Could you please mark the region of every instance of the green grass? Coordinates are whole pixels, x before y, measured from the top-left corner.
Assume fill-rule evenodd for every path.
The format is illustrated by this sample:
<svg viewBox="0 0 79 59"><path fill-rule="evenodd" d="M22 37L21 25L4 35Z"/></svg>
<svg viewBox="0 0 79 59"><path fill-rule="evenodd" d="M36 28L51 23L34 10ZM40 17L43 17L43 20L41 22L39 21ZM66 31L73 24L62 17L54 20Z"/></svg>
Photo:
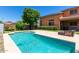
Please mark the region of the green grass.
<svg viewBox="0 0 79 59"><path fill-rule="evenodd" d="M48 31L59 32L61 30L48 30Z"/></svg>
<svg viewBox="0 0 79 59"><path fill-rule="evenodd" d="M61 31L59 30L44 30L45 31L57 32ZM37 29L39 30L43 30L43 29Z"/></svg>
<svg viewBox="0 0 79 59"><path fill-rule="evenodd" d="M75 34L79 34L79 31L78 31L76 32L75 33Z"/></svg>
<svg viewBox="0 0 79 59"><path fill-rule="evenodd" d="M60 30L45 30L47 31L58 32L62 30ZM74 33L79 35L79 31L77 31Z"/></svg>
<svg viewBox="0 0 79 59"><path fill-rule="evenodd" d="M59 30L44 30L46 31L57 32L61 31ZM13 32L15 31L4 31L4 33L8 33ZM77 31L74 33L79 35L79 31ZM27 30L15 30L18 31L29 31ZM38 30L39 30L39 29L38 28Z"/></svg>
<svg viewBox="0 0 79 59"><path fill-rule="evenodd" d="M4 33L7 33L14 32L16 31L4 31ZM15 30L18 31L28 31L26 30Z"/></svg>
<svg viewBox="0 0 79 59"><path fill-rule="evenodd" d="M14 31L5 31L2 33L9 33Z"/></svg>

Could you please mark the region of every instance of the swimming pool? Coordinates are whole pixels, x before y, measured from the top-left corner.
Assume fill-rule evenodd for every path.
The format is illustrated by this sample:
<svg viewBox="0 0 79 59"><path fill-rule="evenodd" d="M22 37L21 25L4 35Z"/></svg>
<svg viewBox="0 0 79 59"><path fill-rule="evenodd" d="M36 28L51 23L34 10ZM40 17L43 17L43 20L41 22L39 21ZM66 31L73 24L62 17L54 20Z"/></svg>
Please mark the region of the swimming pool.
<svg viewBox="0 0 79 59"><path fill-rule="evenodd" d="M10 36L15 43L21 51L21 52L26 53L71 53L75 52L75 43L62 40L56 38L52 38L45 36L41 36L43 35L36 34L33 32L16 32L12 34L10 34Z"/></svg>

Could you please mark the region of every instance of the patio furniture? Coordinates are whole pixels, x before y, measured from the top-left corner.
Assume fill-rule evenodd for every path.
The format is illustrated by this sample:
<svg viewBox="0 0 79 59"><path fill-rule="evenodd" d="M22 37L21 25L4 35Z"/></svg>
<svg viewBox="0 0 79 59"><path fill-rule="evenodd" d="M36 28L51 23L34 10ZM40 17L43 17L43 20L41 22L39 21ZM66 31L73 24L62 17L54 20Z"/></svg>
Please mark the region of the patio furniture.
<svg viewBox="0 0 79 59"><path fill-rule="evenodd" d="M61 31L57 33L60 35L61 35L73 37L74 35L74 30L64 30L66 31Z"/></svg>
<svg viewBox="0 0 79 59"><path fill-rule="evenodd" d="M65 35L64 33L65 36L69 36L73 37L74 35L74 31L65 31Z"/></svg>
<svg viewBox="0 0 79 59"><path fill-rule="evenodd" d="M60 35L64 35L64 31L61 31L57 33Z"/></svg>

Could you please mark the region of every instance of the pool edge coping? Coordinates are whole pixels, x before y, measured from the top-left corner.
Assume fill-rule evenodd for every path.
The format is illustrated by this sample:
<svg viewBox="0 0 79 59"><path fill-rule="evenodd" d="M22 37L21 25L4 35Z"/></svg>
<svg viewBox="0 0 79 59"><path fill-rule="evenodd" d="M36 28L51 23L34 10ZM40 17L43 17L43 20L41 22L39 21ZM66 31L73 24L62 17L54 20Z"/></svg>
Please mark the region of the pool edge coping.
<svg viewBox="0 0 79 59"><path fill-rule="evenodd" d="M9 36L9 33L6 34L3 34L3 38L4 38L4 50L5 50L5 53L21 53L21 51L18 46L16 45L15 42L12 40L12 38ZM7 47L6 43L5 43L6 39L10 41L11 44L12 45L10 49ZM13 48L14 47L14 51L10 51L11 48ZM6 38L6 37L8 37ZM13 32L12 32L13 33ZM7 38L8 38L8 39ZM15 51L16 50L16 51Z"/></svg>
<svg viewBox="0 0 79 59"><path fill-rule="evenodd" d="M28 31L15 31L15 32L6 33L9 35L9 34L15 33L15 32L28 32ZM58 39L62 39L63 40L61 37L58 38L58 37L54 37L53 35L52 37L51 36L48 36L49 37L53 38L53 37ZM78 47L77 46L75 46L76 48L75 48L75 53L76 51L79 51ZM34 32L38 30L30 30ZM72 41L69 41L69 42L72 42ZM50 32L49 30L48 32ZM66 40L67 42L68 40ZM15 43L14 43L17 46ZM41 31L41 30L40 30ZM47 36L47 35L46 35ZM64 36L63 37L64 37ZM65 36L66 37L66 36ZM74 37L73 38L74 38ZM78 45L79 46L79 45ZM18 48L18 47L17 48Z"/></svg>

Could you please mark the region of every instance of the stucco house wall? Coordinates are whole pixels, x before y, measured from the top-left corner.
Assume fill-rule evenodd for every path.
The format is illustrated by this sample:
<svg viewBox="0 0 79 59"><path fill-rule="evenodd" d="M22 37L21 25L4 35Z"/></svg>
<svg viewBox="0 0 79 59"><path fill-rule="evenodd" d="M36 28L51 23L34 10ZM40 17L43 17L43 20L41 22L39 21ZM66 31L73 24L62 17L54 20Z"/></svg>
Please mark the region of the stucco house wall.
<svg viewBox="0 0 79 59"><path fill-rule="evenodd" d="M62 11L61 11L61 13L57 13L57 14L50 14L50 15L42 16L40 20L40 24L41 24L41 26L49 26L48 22L49 23L49 21L50 19L54 20L54 26L56 26L57 28L61 29L62 26L61 25L63 22L66 23L65 25L67 27L66 25L67 25L67 23L70 24L71 22L76 22L77 23L77 26L76 26L77 28L79 27L79 7L70 8ZM77 13L76 14L70 14L70 12L71 10L77 10ZM66 22L68 22L66 23ZM74 26L75 26L75 25Z"/></svg>
<svg viewBox="0 0 79 59"><path fill-rule="evenodd" d="M49 26L49 20L54 20L54 26L58 28L59 30L60 28L60 17L62 17L62 13L58 13L60 14L50 15L48 15L40 18L42 19L40 20L42 25L40 26Z"/></svg>
<svg viewBox="0 0 79 59"><path fill-rule="evenodd" d="M0 53L4 52L4 44L3 35L4 25L2 24L0 24Z"/></svg>

